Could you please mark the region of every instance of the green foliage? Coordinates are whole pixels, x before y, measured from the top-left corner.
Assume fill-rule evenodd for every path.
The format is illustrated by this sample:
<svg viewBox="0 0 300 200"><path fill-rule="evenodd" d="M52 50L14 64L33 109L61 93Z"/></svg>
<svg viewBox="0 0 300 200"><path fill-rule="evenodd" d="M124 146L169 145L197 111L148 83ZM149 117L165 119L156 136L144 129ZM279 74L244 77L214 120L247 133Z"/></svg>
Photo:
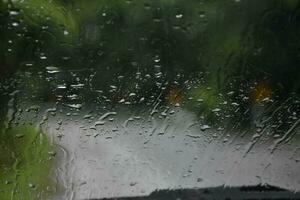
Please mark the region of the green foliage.
<svg viewBox="0 0 300 200"><path fill-rule="evenodd" d="M0 39L0 68L10 68L12 72L20 69L20 63L27 61L35 62L35 68L43 70L45 66L52 65L67 69L86 68L100 72L93 84L103 88L114 81L119 74L133 80L132 74L139 71L145 74L154 74L154 57L159 57L161 70L165 76L163 81L171 83L178 73L188 76L197 71L208 71L207 85L214 88L214 93L225 92L235 78L251 81L261 81L268 77L268 81L278 89L283 88L288 92L293 91L299 91L300 83L297 78L300 74L298 68L299 64L298 53L300 47L299 38L300 34L299 23L299 0L271 0L267 1L257 0L244 0L240 1L228 0L187 1L181 0L158 0L154 1L146 0L71 0L28 0L24 1L14 0L1 4ZM145 82L143 91L148 91L156 85L154 78L151 84ZM122 90L127 91L136 84L132 81L128 81ZM205 92L210 98L208 105L212 105L212 101L218 102L210 92ZM9 11L17 11L21 14L15 16L9 15ZM10 25L15 21L19 21L19 26L15 27ZM41 55L46 55L48 59L44 61L40 59ZM14 41L10 45L9 40ZM235 89L240 86L234 85Z"/></svg>
<svg viewBox="0 0 300 200"><path fill-rule="evenodd" d="M0 162L0 199L6 200L13 199L19 199L28 200L41 199L41 197L45 197L49 191L47 191L47 187L51 188L50 177L49 179L50 167L50 161L51 155L48 153L51 151L51 147L47 138L44 134L38 131L33 126L19 126L8 130L1 134L1 143L0 147L1 151Z"/></svg>
<svg viewBox="0 0 300 200"><path fill-rule="evenodd" d="M44 0L28 0L24 1L16 0L11 5L14 10L20 11L21 16L19 16L28 26L41 27L46 25L50 26L56 31L52 33L55 34L55 37L63 37L63 40L68 41L73 38L78 37L78 25L75 20L72 12L66 9L59 4L54 1ZM63 36L64 31L68 32L67 36Z"/></svg>

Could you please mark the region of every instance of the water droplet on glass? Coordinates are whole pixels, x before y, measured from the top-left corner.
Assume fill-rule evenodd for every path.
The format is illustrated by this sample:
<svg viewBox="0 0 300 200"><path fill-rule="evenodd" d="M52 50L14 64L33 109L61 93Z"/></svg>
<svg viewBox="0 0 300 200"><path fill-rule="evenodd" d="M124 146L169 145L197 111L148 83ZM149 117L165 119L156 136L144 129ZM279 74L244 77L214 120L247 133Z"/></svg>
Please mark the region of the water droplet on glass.
<svg viewBox="0 0 300 200"><path fill-rule="evenodd" d="M203 125L199 128L203 131L205 131L211 128L209 125Z"/></svg>
<svg viewBox="0 0 300 200"><path fill-rule="evenodd" d="M68 104L68 105L70 108L81 109L82 108L82 104Z"/></svg>
<svg viewBox="0 0 300 200"><path fill-rule="evenodd" d="M19 24L18 22L14 22L13 21L12 26L16 27L20 25Z"/></svg>
<svg viewBox="0 0 300 200"><path fill-rule="evenodd" d="M48 66L47 68L46 66L47 73L52 74L59 73L60 72L59 68L52 66Z"/></svg>
<svg viewBox="0 0 300 200"><path fill-rule="evenodd" d="M178 19L182 18L184 16L181 14L177 14L176 17Z"/></svg>
<svg viewBox="0 0 300 200"><path fill-rule="evenodd" d="M19 12L15 11L11 11L8 13L12 16L15 16L19 14Z"/></svg>

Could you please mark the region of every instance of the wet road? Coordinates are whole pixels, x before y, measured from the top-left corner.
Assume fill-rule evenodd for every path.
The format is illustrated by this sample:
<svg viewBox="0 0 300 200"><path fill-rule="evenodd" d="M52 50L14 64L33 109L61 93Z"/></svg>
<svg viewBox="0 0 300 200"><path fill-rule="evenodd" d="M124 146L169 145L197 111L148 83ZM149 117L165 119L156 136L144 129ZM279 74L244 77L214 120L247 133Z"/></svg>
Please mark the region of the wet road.
<svg viewBox="0 0 300 200"><path fill-rule="evenodd" d="M57 109L56 114L52 116L44 109L36 119L43 119L41 127L49 136L56 149L55 163L52 170L53 176L58 188L53 199L78 199L146 195L157 189L206 187L223 186L233 186L267 184L284 188L295 191L300 191L299 159L300 145L295 142L299 139L299 130L296 126L296 134L289 143L281 142L282 138L273 138L267 128L259 133L247 131L231 132L221 129L217 130L200 123L198 117L193 113L182 108L176 107L152 115L141 108L128 109L120 107L111 112L91 112L92 107L72 112L61 112ZM25 119L32 119L28 115Z"/></svg>

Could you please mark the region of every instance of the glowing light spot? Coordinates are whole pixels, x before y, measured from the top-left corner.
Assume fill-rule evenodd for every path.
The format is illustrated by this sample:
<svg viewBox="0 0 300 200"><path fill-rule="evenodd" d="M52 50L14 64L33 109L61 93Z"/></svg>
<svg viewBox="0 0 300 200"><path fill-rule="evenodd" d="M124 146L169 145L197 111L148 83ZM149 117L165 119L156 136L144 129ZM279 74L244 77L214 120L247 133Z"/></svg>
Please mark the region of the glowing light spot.
<svg viewBox="0 0 300 200"><path fill-rule="evenodd" d="M179 104L183 101L183 97L182 93L179 89L175 88L171 88L168 92L167 96L166 97L167 102L171 105L174 105Z"/></svg>
<svg viewBox="0 0 300 200"><path fill-rule="evenodd" d="M266 98L267 99L271 98L272 94L272 91L270 87L267 83L263 82L260 82L254 87L250 93L250 96L251 102L255 104L263 102Z"/></svg>

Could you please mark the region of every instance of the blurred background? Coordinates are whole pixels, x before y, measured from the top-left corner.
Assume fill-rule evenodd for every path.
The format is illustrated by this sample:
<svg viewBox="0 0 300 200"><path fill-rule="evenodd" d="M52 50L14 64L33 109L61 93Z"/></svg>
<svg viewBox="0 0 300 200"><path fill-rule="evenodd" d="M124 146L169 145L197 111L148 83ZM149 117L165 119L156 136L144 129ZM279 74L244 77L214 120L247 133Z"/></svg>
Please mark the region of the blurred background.
<svg viewBox="0 0 300 200"><path fill-rule="evenodd" d="M245 185L269 183L292 190L300 190L300 177L295 175L299 166L299 144L300 34L300 1L293 0L112 0L0 0L0 150L0 199L71 199L145 195L156 189L174 188L207 187L223 185Z"/></svg>

